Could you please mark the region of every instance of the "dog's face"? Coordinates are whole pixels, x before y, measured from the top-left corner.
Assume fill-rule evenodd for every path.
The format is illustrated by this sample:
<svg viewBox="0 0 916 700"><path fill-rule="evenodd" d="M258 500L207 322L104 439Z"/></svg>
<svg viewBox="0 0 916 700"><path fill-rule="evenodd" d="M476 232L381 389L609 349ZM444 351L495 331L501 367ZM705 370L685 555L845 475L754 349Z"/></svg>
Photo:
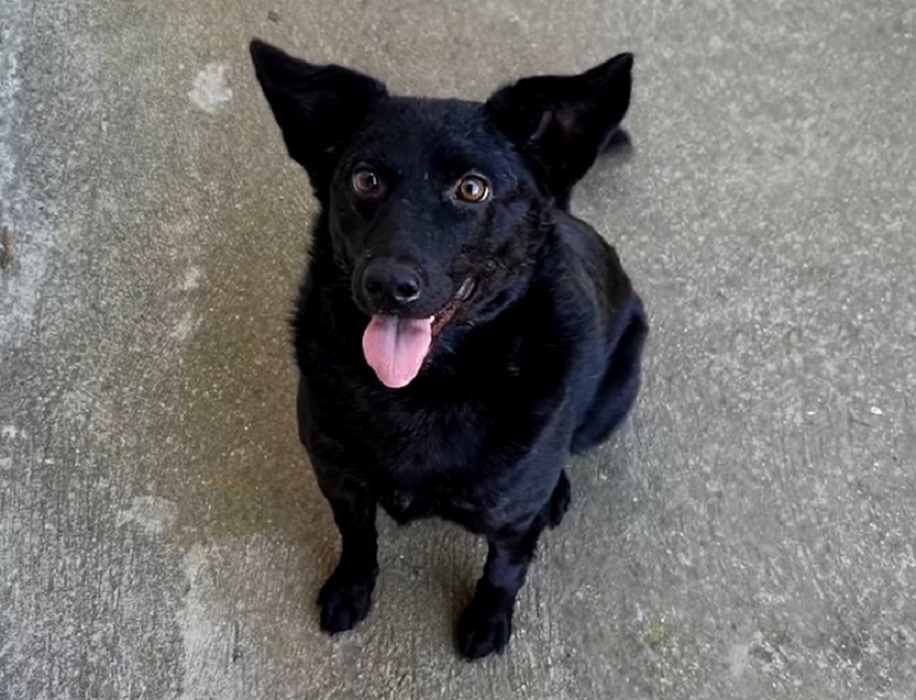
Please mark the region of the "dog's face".
<svg viewBox="0 0 916 700"><path fill-rule="evenodd" d="M521 290L543 242L551 208L566 203L572 186L583 176L624 115L629 104L631 56L625 53L579 76L528 78L498 91L486 103L389 96L384 85L368 76L337 66L311 66L261 42L251 44L257 76L282 131L291 156L305 168L326 215L337 265L349 275L354 303L371 318L362 343L366 358L384 384L394 388L406 385L417 375L435 338L450 324L479 324L499 313Z"/></svg>
<svg viewBox="0 0 916 700"><path fill-rule="evenodd" d="M550 198L507 137L489 123L480 104L459 101L392 98L378 104L343 149L329 182L327 207L330 231L339 262L351 273L353 300L366 313L412 318L433 317L432 334L447 323L472 322L501 295L517 286L541 240L540 218Z"/></svg>

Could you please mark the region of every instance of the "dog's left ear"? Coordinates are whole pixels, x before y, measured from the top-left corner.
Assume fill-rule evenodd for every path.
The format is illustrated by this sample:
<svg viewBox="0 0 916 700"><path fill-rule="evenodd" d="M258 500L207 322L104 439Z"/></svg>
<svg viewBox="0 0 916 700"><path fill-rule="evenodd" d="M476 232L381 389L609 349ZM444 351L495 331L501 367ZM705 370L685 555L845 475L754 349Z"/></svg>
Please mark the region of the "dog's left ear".
<svg viewBox="0 0 916 700"><path fill-rule="evenodd" d="M540 170L551 194L563 201L575 183L585 174L608 143L627 111L631 96L633 54L623 53L581 74L570 76L537 76L522 79L495 92L487 101L486 108L489 117Z"/></svg>
<svg viewBox="0 0 916 700"><path fill-rule="evenodd" d="M319 200L325 195L340 151L374 105L387 98L388 93L384 84L364 74L336 65L314 65L293 57L265 42L254 40L249 47L257 78L283 135L290 156L306 169Z"/></svg>

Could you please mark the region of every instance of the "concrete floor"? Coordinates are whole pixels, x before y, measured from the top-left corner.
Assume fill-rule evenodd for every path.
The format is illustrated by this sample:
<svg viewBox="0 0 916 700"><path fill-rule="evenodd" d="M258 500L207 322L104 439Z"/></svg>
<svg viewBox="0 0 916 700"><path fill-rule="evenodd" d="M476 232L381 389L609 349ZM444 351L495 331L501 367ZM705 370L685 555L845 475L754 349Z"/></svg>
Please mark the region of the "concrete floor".
<svg viewBox="0 0 916 700"><path fill-rule="evenodd" d="M471 0L450 4L367 0L157 0L1 0L0 10L0 200L13 260L0 273L0 699L9 700L144 698L159 700L419 699L912 699L916 694L916 395L916 8L910 0L666 2ZM330 640L319 634L313 597L337 557L337 535L294 435L292 366L285 322L303 262L313 207L304 175L290 162L247 64L246 42L254 33L317 61L336 61L374 72L399 91L484 98L499 82L531 72L581 70L619 50L636 51L638 84L629 123L636 149L630 159L602 166L580 189L574 208L616 243L650 309L654 325L642 401L620 437L571 469L576 508L560 530L548 535L519 605L514 645L506 656L470 666L453 649L453 622L483 562L480 543L435 521L401 530L382 517L381 575L374 614L356 632Z"/></svg>

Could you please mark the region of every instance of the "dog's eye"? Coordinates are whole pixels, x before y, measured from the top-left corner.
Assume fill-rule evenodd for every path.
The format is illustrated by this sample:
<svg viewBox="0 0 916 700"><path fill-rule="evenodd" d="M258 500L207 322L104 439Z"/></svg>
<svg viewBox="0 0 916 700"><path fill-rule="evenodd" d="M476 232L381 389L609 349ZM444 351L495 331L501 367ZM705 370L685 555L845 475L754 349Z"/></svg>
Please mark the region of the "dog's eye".
<svg viewBox="0 0 916 700"><path fill-rule="evenodd" d="M362 167L353 172L352 183L353 188L358 194L368 196L374 195L380 190L381 186L380 180L374 171L368 168Z"/></svg>
<svg viewBox="0 0 916 700"><path fill-rule="evenodd" d="M487 199L491 190L488 183L483 177L476 175L465 175L458 184L456 192L457 197L463 201L471 203L479 203Z"/></svg>

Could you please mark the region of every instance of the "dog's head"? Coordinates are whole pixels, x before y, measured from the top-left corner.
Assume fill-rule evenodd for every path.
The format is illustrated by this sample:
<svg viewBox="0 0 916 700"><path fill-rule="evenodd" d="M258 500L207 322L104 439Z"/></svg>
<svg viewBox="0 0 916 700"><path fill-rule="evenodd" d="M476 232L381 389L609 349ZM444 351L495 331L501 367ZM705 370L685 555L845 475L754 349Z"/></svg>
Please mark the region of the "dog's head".
<svg viewBox="0 0 916 700"><path fill-rule="evenodd" d="M574 184L586 173L625 115L630 99L632 55L623 53L580 75L528 77L495 92L486 103L390 96L384 84L362 73L334 65L314 66L256 40L250 46L256 74L282 132L290 156L304 167L326 216L336 262L350 277L354 303L371 318L363 340L364 355L385 385L403 387L417 375L435 337L450 323L480 323L495 315L518 294L544 240L551 208L565 205Z"/></svg>

